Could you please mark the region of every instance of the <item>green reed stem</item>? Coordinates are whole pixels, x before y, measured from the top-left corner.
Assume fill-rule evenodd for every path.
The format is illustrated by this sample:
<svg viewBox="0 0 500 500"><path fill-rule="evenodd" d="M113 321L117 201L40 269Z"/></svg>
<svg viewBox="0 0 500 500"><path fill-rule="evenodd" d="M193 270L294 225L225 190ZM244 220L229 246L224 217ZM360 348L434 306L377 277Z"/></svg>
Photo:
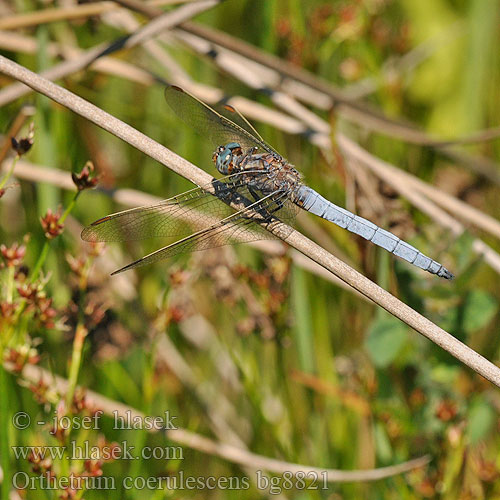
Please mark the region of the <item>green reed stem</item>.
<svg viewBox="0 0 500 500"><path fill-rule="evenodd" d="M33 269L31 277L31 281L34 282L37 278L40 271L47 257L50 245L49 244L49 240L45 240L42 250Z"/></svg>
<svg viewBox="0 0 500 500"><path fill-rule="evenodd" d="M9 266L7 272L7 292L6 299L8 303L12 303L13 299L14 284L15 268L14 266Z"/></svg>
<svg viewBox="0 0 500 500"><path fill-rule="evenodd" d="M82 353L85 338L88 332L84 325L79 322L76 329L73 345L72 357L71 361L70 370L68 381L68 386L66 394L66 411L69 412L77 384L78 376L81 363Z"/></svg>
<svg viewBox="0 0 500 500"><path fill-rule="evenodd" d="M16 165L20 155L16 155L13 160L11 165L8 171L1 181L0 182L0 189L2 189L5 185L8 180L12 175L14 171Z"/></svg>
<svg viewBox="0 0 500 500"><path fill-rule="evenodd" d="M76 202L81 192L82 191L77 191L74 196L73 198L60 218L60 222L63 223L76 204Z"/></svg>
<svg viewBox="0 0 500 500"><path fill-rule="evenodd" d="M10 460L11 450L9 444L9 429L12 423L10 421L9 399L8 395L9 391L9 379L7 371L0 362L0 463L2 468L3 478L1 490L1 500L9 500L11 480L10 467ZM1 358L3 361L3 350L2 348Z"/></svg>
<svg viewBox="0 0 500 500"><path fill-rule="evenodd" d="M33 269L31 277L31 281L34 282L37 278L40 271L47 257L50 246L50 240L46 238L44 245L36 263ZM82 191L77 191L69 204L60 218L59 221L62 224L70 213L76 204L76 202L81 192Z"/></svg>

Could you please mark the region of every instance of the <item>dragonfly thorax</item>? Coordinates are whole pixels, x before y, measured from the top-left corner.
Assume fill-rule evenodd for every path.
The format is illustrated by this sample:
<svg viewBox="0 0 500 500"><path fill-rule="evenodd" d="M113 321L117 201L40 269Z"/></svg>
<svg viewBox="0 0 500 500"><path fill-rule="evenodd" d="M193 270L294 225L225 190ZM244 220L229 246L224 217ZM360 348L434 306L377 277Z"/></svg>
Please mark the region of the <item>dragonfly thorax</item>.
<svg viewBox="0 0 500 500"><path fill-rule="evenodd" d="M234 166L236 162L234 160L238 157L244 155L240 144L235 142L224 145L226 146L222 145L217 148L214 153L212 159L215 163L218 171L225 175L231 174Z"/></svg>

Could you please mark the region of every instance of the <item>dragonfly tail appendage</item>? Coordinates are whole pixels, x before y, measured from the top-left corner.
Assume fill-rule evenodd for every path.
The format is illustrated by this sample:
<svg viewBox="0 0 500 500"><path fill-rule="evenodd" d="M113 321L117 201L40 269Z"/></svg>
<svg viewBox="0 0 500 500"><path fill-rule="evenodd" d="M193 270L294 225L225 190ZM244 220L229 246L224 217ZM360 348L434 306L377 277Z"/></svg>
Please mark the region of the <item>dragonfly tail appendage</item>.
<svg viewBox="0 0 500 500"><path fill-rule="evenodd" d="M397 237L391 233L379 227L373 223L348 211L332 203L324 198L318 193L312 189L306 186L301 186L298 191L297 196L299 202L304 209L334 223L339 226L357 234L414 265L426 271L446 279L453 279L453 274L444 267L444 266L423 254L417 249Z"/></svg>

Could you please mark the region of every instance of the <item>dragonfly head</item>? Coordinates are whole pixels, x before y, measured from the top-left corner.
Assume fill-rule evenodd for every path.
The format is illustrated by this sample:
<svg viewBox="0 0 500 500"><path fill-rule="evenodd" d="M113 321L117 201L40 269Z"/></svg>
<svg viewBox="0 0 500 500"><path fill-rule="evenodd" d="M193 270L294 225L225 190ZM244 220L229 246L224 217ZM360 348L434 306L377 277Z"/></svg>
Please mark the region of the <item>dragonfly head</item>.
<svg viewBox="0 0 500 500"><path fill-rule="evenodd" d="M230 174L234 166L233 161L234 157L242 155L242 149L239 143L233 142L227 144L224 146L219 146L214 153L212 159L215 163L218 171L225 175Z"/></svg>

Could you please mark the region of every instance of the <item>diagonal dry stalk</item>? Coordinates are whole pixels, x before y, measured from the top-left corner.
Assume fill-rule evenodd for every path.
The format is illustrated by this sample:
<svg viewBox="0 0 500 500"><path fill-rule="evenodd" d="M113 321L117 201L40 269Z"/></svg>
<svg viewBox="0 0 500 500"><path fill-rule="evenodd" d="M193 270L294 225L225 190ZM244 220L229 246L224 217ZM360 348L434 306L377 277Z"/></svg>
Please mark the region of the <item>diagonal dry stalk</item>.
<svg viewBox="0 0 500 500"><path fill-rule="evenodd" d="M88 67L88 69L106 74L117 76L145 85L151 85L156 82L153 75L123 60L109 56L102 56L92 62ZM22 53L37 54L39 44L35 38L13 32L0 31L0 48L5 50L14 52L18 54ZM61 56L66 59L77 59L83 55L85 51L76 47L60 44L55 42L49 42L46 47L47 54L54 58ZM24 88L28 93L32 90L28 88ZM68 77L71 73L64 75Z"/></svg>
<svg viewBox="0 0 500 500"><path fill-rule="evenodd" d="M287 235L286 242L295 249L303 253L377 304L438 345L475 371L496 385L500 388L500 369L492 363L398 299L298 232L290 229L285 231ZM145 135L74 94L0 55L0 72L20 81L53 100L77 113L118 137L197 185L208 185L213 177ZM274 234L278 237L283 234L278 226Z"/></svg>
<svg viewBox="0 0 500 500"><path fill-rule="evenodd" d="M280 83L288 79L314 90L323 97L318 101L329 109L334 105L339 112L343 112L352 119L361 125L367 126L391 136L398 137L406 142L433 147L443 150L449 146L492 140L500 136L500 126L474 133L469 136L456 140L444 141L437 139L408 122L394 119L388 117L375 108L349 96L344 91L325 80L283 60L227 33L219 31L213 28L190 21L186 21L177 27L175 31L190 34L210 42L212 46L217 45L242 56L247 59L280 74ZM119 3L141 12L151 18L153 14L158 15L158 9L151 6L142 8L136 0L114 0ZM212 53L211 57L217 56Z"/></svg>
<svg viewBox="0 0 500 500"><path fill-rule="evenodd" d="M330 483L372 481L394 476L425 465L430 461L429 457L425 456L396 465L375 469L345 471L334 469L326 469L288 462L270 458L250 452L240 447L215 441L179 427L162 431L168 440L206 454L213 455L251 469L263 469L269 472L280 474L288 471L293 474L302 473L313 473L322 478L321 474L326 474L326 480ZM92 391L86 391L86 398L90 405L100 409L107 415L118 415L125 418L133 419L138 416L143 422L144 414L131 407ZM62 395L66 393L68 385L68 381L62 377L56 376L40 367L28 364L23 369L22 376L27 380L35 384L42 380L55 384L55 390Z"/></svg>
<svg viewBox="0 0 500 500"><path fill-rule="evenodd" d="M414 197L419 200L416 206L427 205L424 196L451 212L455 217L465 220L470 224L489 232L495 236L500 238L500 223L488 215L458 199L393 166L372 157L372 161L365 162L379 177L390 180L395 190L400 191L401 184L394 179L397 174L407 184L411 184L420 194L415 193ZM292 118L255 102L237 96L229 98L227 102L233 105L247 116L270 124L274 127L292 134L304 134L309 131L308 138L314 144L322 148L330 148L329 132L326 134L317 130L310 129L296 118ZM100 57L89 66L94 70L119 76L146 85L155 84L155 78L146 71L116 58ZM225 96L217 89L183 79L172 67L168 66L174 82L184 87L204 101L212 104L217 102ZM30 53L36 52L37 45L36 40L20 35L0 31L0 46L9 50L19 50ZM498 255L481 240L476 239L473 248L476 253L484 258L486 262L498 271L500 268ZM63 52L72 58L80 58L82 51L75 48L63 48L53 42L48 48L54 56ZM438 209L434 208L426 213L441 224L447 217L437 217ZM463 232L463 228L453 229L456 225L453 220L450 224L443 224L457 234ZM147 49L149 43L156 44L152 39L142 43ZM337 142L341 143L342 134L338 132ZM137 24L132 31L139 29ZM166 63L163 58L159 63ZM362 150L366 157L367 152Z"/></svg>
<svg viewBox="0 0 500 500"><path fill-rule="evenodd" d="M187 35L208 42L209 48L204 54L216 60L221 47L225 50L246 59L254 68L261 67L260 73L274 74L263 88L272 96L276 88L289 91L294 89L295 93L291 92L296 98L302 100L302 96L308 95L308 103L325 110L331 110L334 106L337 113L360 127L400 139L406 142L435 148L440 154L458 163L500 185L500 176L496 163L482 156L469 154L462 149L457 149L457 145L477 142L498 138L500 134L499 127L485 130L451 141L443 141L436 139L409 122L389 118L372 106L351 98L340 89L323 79L259 49L224 32L189 21L174 29L174 33L183 33L185 39ZM129 0L120 0L120 4L128 4L133 9L137 3ZM151 16L151 9L140 9L144 13Z"/></svg>

